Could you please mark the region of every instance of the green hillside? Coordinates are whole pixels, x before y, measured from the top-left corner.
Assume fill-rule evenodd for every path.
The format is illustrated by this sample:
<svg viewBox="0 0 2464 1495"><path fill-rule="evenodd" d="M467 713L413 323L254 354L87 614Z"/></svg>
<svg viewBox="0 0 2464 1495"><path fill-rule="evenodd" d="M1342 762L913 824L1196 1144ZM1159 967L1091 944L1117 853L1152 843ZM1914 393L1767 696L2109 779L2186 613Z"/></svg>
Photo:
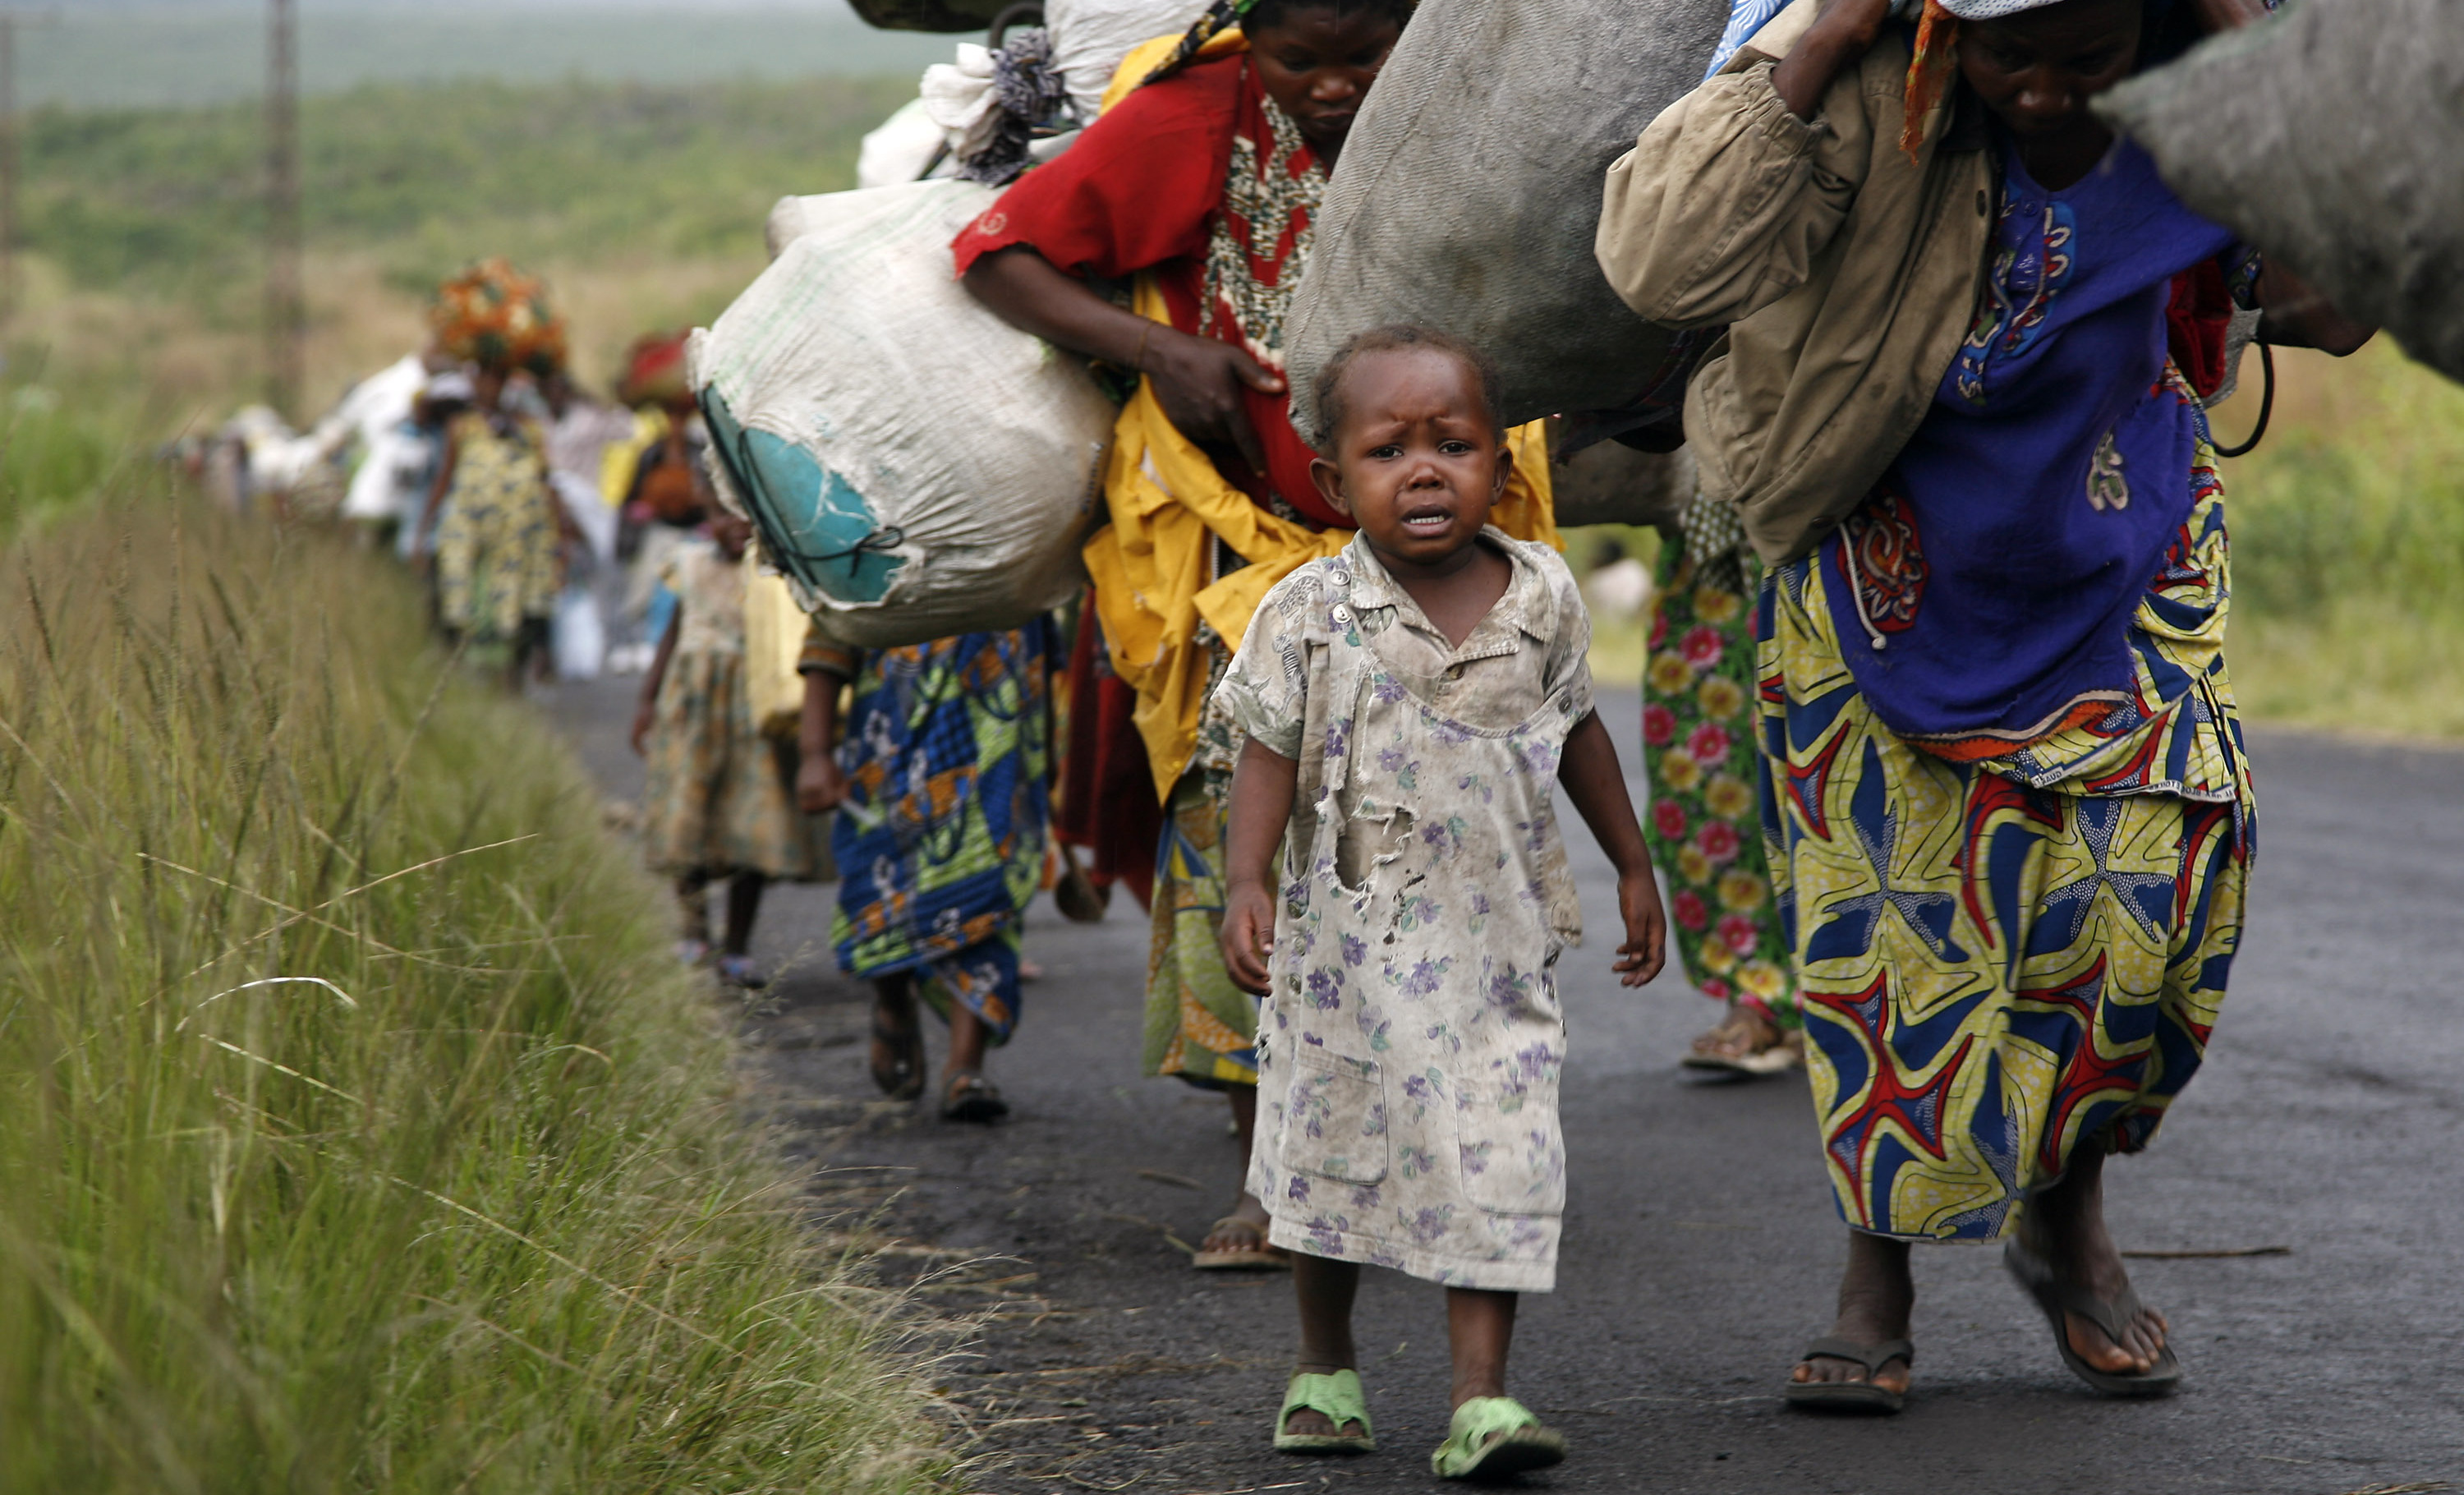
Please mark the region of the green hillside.
<svg viewBox="0 0 2464 1495"><path fill-rule="evenodd" d="M874 77L664 86L576 80L524 87L483 81L426 86L368 85L302 104L303 211L312 248L378 250L392 278L422 290L475 253L508 253L519 258L690 257L758 253L762 216L781 194L848 187L859 137L913 93L905 79ZM22 243L89 288L212 299L224 285L253 293L261 246L262 123L253 105L231 104L174 110L38 111L26 121Z"/></svg>

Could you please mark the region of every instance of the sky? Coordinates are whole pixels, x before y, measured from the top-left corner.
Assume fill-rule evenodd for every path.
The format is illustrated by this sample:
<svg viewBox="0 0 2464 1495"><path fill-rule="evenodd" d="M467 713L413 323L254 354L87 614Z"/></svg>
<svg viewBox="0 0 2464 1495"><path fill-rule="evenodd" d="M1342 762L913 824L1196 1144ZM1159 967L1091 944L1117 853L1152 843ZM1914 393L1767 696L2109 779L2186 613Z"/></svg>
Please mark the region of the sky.
<svg viewBox="0 0 2464 1495"><path fill-rule="evenodd" d="M957 37L875 31L839 0L299 0L301 79L305 92L331 94L366 80L413 81L479 77L529 82L576 76L669 83L735 77L779 77L919 74L925 65L949 58ZM20 33L18 97L24 107L173 107L258 96L264 87L266 46L263 0L77 0Z"/></svg>

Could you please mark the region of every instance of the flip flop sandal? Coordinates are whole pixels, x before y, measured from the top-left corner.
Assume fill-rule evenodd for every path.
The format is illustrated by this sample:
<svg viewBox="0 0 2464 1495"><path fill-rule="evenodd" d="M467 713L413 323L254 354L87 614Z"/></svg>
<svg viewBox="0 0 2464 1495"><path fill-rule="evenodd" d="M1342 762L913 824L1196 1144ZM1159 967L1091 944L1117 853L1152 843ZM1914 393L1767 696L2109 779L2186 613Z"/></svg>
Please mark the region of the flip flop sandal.
<svg viewBox="0 0 2464 1495"><path fill-rule="evenodd" d="M1218 1220L1209 1227L1208 1236L1212 1237L1232 1230L1244 1230L1258 1242L1254 1245L1209 1250L1201 1248L1193 1254L1192 1266L1199 1270L1288 1270L1290 1265L1288 1253L1268 1243L1266 1228L1241 1216L1231 1215Z"/></svg>
<svg viewBox="0 0 2464 1495"><path fill-rule="evenodd" d="M989 1124L1007 1115L1011 1108L995 1087L977 1070L959 1070L951 1077L940 1110L941 1116L948 1120Z"/></svg>
<svg viewBox="0 0 2464 1495"><path fill-rule="evenodd" d="M2160 1351L2155 1366L2144 1374L2121 1374L2098 1370L2071 1347L2064 1315L2073 1313L2091 1322L2117 1345L2128 1326L2145 1308L2134 1290L2127 1287L2111 1303L2099 1299L2081 1286L2060 1283L2050 1264L2023 1248L2015 1238L2007 1243L2003 1259L2007 1270L2048 1318L2062 1363L2079 1378L2103 1395L2125 1397L2166 1395L2179 1386L2184 1373L2169 1342Z"/></svg>
<svg viewBox="0 0 2464 1495"><path fill-rule="evenodd" d="M1532 1413L1511 1397L1472 1397L1454 1411L1447 1439L1431 1454L1431 1470L1441 1479L1486 1483L1501 1480L1525 1471L1555 1465L1564 1460L1567 1446L1563 1435L1543 1425Z"/></svg>
<svg viewBox="0 0 2464 1495"><path fill-rule="evenodd" d="M1297 1373L1292 1376L1275 1424L1274 1446L1278 1452L1310 1455L1371 1453L1377 1448L1365 1404L1365 1394L1356 1371L1348 1369L1329 1374ZM1287 1427L1294 1411L1312 1410L1325 1417L1336 1432L1320 1434L1293 1434ZM1361 1431L1345 1435L1340 1429L1355 1423Z"/></svg>
<svg viewBox="0 0 2464 1495"><path fill-rule="evenodd" d="M1823 1336L1811 1343L1800 1359L1830 1358L1862 1366L1868 1378L1860 1382L1820 1381L1785 1383L1783 1394L1788 1405L1820 1411L1895 1414L1903 1409L1904 1394L1877 1384L1875 1379L1885 1365L1895 1359L1913 1369L1913 1342L1902 1337L1866 1345L1839 1336Z"/></svg>
<svg viewBox="0 0 2464 1495"><path fill-rule="evenodd" d="M877 1009L872 1018L871 1038L877 1048L887 1048L893 1057L887 1066L874 1058L868 1065L878 1088L893 1100L911 1101L920 1096L924 1088L925 1056L920 1026L902 1031L884 1022Z"/></svg>

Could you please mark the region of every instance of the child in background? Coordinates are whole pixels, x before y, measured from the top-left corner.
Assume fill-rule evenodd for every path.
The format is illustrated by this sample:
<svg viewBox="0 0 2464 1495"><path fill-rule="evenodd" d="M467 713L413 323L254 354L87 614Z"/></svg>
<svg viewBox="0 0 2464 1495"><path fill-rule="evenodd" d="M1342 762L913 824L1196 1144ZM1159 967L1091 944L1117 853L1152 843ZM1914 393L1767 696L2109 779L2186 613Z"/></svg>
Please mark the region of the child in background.
<svg viewBox="0 0 2464 1495"><path fill-rule="evenodd" d="M649 758L645 834L647 856L653 868L674 878L685 919L679 957L696 964L710 954L706 888L716 879L728 881L726 923L717 967L721 979L744 988L763 985L749 956L750 938L765 886L770 879L813 880L822 873L816 837L791 793L796 772L793 746L761 735L753 717L745 678L744 558L752 528L740 517L723 513L708 524L708 537L684 545L670 561L660 579L678 600L645 684L630 740Z"/></svg>
<svg viewBox="0 0 2464 1495"><path fill-rule="evenodd" d="M1573 575L1549 546L1513 540L1486 523L1509 473L1493 372L1472 350L1431 330L1396 325L1356 336L1328 366L1319 384L1317 486L1360 532L1339 556L1307 562L1266 595L1220 690L1246 740L1231 792L1223 956L1237 983L1261 995L1259 1131L1249 1184L1273 1216L1269 1240L1291 1253L1301 1319L1301 1357L1274 1428L1277 1448L1303 1454L1374 1449L1350 1322L1361 1263L1387 1265L1447 1286L1455 1413L1431 1465L1444 1479L1487 1479L1560 1462L1565 1440L1505 1393L1517 1293L1552 1287L1566 1177L1556 1093L1566 1043L1552 976L1556 956L1580 934L1576 893L1552 818L1551 784L1561 782L1617 868L1624 937L1613 967L1628 987L1649 981L1661 967L1664 921L1653 874L1611 740L1593 710L1588 622Z"/></svg>

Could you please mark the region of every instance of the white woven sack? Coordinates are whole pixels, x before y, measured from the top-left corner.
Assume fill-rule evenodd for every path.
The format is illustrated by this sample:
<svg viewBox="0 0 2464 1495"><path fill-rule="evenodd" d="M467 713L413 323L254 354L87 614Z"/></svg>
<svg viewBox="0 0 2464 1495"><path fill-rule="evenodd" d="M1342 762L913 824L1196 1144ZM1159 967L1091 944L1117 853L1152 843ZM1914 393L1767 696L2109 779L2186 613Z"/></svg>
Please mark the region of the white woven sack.
<svg viewBox="0 0 2464 1495"><path fill-rule="evenodd" d="M689 372L709 422L721 500L755 522L764 553L830 634L855 647L895 647L975 630L1013 627L1073 596L1086 581L1078 550L1094 513L1102 462L1116 414L1082 363L1004 323L967 294L955 275L949 242L996 194L966 181L934 181L798 200L803 231L710 329L696 329L689 344Z"/></svg>
<svg viewBox="0 0 2464 1495"><path fill-rule="evenodd" d="M1126 55L1139 44L1157 37L1184 33L1206 8L1207 0L1045 0L1045 23L1052 39L1054 63L1061 70L1074 117L1083 123L1094 120L1102 97Z"/></svg>
<svg viewBox="0 0 2464 1495"><path fill-rule="evenodd" d="M1286 325L1293 412L1308 426L1316 371L1351 335L1396 320L1436 325L1488 352L1503 375L1507 420L1517 424L1553 413L1617 407L1645 394L1672 341L1618 300L1595 262L1594 244L1606 170L1663 108L1698 84L1729 14L1729 0L1422 0L1352 128L1312 226L1315 241Z"/></svg>

